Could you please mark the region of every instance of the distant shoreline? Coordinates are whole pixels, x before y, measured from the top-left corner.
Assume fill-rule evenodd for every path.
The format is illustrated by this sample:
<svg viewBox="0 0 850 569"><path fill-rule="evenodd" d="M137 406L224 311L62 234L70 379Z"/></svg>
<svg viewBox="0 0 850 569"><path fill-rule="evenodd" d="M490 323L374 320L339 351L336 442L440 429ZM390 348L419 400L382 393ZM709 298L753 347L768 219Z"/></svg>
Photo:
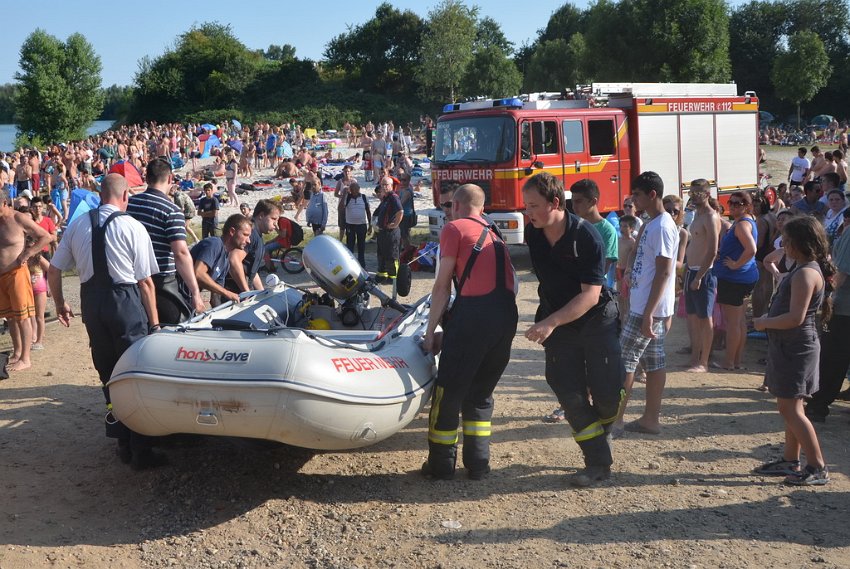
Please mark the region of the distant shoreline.
<svg viewBox="0 0 850 569"><path fill-rule="evenodd" d="M17 150L14 146L14 142L17 134L17 124L0 124L0 151L7 152L11 152ZM93 122L86 130L87 136L98 134L111 128L115 124L116 120L99 120Z"/></svg>

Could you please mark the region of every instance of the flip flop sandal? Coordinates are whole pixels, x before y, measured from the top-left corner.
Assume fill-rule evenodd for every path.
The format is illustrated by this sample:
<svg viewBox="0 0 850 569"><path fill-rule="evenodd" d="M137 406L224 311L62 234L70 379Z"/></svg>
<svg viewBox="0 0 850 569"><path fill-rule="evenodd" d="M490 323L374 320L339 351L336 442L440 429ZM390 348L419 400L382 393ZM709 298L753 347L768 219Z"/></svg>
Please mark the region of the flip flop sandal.
<svg viewBox="0 0 850 569"><path fill-rule="evenodd" d="M644 426L637 420L625 424L624 431L631 432L652 435L660 435L660 429L651 429Z"/></svg>
<svg viewBox="0 0 850 569"><path fill-rule="evenodd" d="M551 413L543 417L543 422L548 423L558 423L566 421L564 409L558 408Z"/></svg>
<svg viewBox="0 0 850 569"><path fill-rule="evenodd" d="M765 476L800 476L800 461L790 461L782 459L777 460L765 463L753 470L753 473Z"/></svg>

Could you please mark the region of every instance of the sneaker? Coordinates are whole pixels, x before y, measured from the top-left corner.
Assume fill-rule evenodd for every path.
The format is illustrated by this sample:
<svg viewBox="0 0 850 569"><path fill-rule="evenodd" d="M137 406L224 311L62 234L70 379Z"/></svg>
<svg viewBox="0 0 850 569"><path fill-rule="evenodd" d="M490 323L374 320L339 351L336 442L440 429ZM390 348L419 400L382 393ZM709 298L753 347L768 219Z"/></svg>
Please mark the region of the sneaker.
<svg viewBox="0 0 850 569"><path fill-rule="evenodd" d="M572 486L581 487L588 487L594 485L596 482L606 480L610 477L611 473L610 466L594 465L592 466L588 466L571 476L569 481Z"/></svg>
<svg viewBox="0 0 850 569"><path fill-rule="evenodd" d="M755 474L767 476L800 476L800 464L799 460L790 461L783 459L779 459L777 460L765 463L753 470Z"/></svg>
<svg viewBox="0 0 850 569"><path fill-rule="evenodd" d="M798 486L819 486L826 485L829 481L829 473L827 467L817 468L811 465L806 465L805 469L798 474L786 477L785 482L786 484Z"/></svg>

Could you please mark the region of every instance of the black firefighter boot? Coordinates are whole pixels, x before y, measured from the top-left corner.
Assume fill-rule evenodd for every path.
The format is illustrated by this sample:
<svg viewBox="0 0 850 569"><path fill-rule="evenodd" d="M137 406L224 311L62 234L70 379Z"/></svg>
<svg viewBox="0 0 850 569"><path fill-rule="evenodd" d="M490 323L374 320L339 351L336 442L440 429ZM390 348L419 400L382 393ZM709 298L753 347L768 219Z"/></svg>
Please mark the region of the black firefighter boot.
<svg viewBox="0 0 850 569"><path fill-rule="evenodd" d="M428 460L424 462L421 471L424 476L430 479L445 480L450 480L454 478L457 454L457 444L441 444L429 442L429 453Z"/></svg>
<svg viewBox="0 0 850 569"><path fill-rule="evenodd" d="M463 463L467 471L467 475L470 480L481 480L487 476L491 471L490 467L489 436L477 436L464 434L462 451Z"/></svg>
<svg viewBox="0 0 850 569"><path fill-rule="evenodd" d="M582 441L578 443L583 453L585 461L585 468L572 475L570 479L570 484L577 487L588 487L593 485L597 482L607 480L611 474L611 465L613 461L609 444L606 436L603 434L586 441Z"/></svg>

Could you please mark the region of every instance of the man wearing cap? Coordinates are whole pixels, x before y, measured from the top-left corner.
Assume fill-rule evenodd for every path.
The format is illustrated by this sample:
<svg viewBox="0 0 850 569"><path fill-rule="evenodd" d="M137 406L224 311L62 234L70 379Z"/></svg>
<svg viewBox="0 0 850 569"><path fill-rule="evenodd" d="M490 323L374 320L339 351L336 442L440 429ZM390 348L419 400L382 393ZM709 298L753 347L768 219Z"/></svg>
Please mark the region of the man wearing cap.
<svg viewBox="0 0 850 569"><path fill-rule="evenodd" d="M452 220L443 228L440 235L441 260L431 294L431 308L422 349L435 354L442 352L429 416L428 457L421 470L427 478L451 479L455 473L458 437L458 416L462 414L463 442L462 460L470 479L479 480L490 472L489 447L493 406L492 393L509 361L511 344L516 331L518 317L515 294L517 280L506 246L483 218L484 191L476 185L466 184L457 188L452 197ZM453 280L457 291L451 309L447 311ZM445 332L437 334L436 327L441 324Z"/></svg>
<svg viewBox="0 0 850 569"><path fill-rule="evenodd" d="M131 464L134 469L152 468L166 463L165 457L151 452L149 438L134 433L111 416L111 401L107 383L118 360L131 344L159 327L154 284L151 276L159 271L150 237L142 224L125 213L129 196L126 180L118 174L109 174L103 179L101 193L102 205L75 220L68 226L48 269L48 280L60 323L67 327L74 314L64 298L61 272L78 267L81 284L81 311L89 338L92 359L102 384L108 410L106 428L108 437L118 439L118 454L122 462Z"/></svg>

